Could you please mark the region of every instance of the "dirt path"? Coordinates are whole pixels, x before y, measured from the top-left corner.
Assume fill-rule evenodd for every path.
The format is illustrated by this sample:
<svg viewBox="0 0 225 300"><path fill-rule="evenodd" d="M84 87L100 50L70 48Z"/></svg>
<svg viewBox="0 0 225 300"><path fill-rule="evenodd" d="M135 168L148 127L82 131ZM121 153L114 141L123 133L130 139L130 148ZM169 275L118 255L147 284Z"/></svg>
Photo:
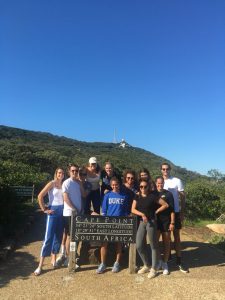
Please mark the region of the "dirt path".
<svg viewBox="0 0 225 300"><path fill-rule="evenodd" d="M185 230L182 236L183 240L183 257L190 270L190 274L184 274L177 270L173 262L169 265L171 273L169 276L160 275L150 281L146 275L129 275L126 268L117 274L113 274L110 269L105 274L97 275L95 271L96 266L83 266L81 270L74 274L69 274L67 269L52 270L49 259L46 260L43 274L36 278L32 273L37 266L43 234L44 221L42 217L35 224L30 232L26 235L16 251L6 262L1 262L0 267L0 299L98 299L172 299L216 299L220 300L225 299L225 256L213 248L195 238L191 238Z"/></svg>

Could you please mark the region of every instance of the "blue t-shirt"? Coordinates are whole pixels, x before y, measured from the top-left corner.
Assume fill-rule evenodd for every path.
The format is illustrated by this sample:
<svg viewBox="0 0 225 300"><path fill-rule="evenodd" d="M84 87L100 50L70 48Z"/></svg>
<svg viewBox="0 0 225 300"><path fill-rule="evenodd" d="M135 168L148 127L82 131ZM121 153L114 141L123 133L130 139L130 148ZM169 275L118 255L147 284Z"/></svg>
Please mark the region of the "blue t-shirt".
<svg viewBox="0 0 225 300"><path fill-rule="evenodd" d="M128 198L126 194L122 192L116 193L112 191L111 191L106 194L105 194L102 205L102 215L107 216L126 216L129 214L128 211Z"/></svg>

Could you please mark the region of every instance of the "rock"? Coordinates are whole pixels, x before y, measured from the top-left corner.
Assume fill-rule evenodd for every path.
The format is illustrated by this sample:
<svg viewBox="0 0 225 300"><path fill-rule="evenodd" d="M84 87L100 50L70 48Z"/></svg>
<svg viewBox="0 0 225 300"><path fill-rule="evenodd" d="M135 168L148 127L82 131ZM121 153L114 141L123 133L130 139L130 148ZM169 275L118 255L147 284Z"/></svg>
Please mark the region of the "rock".
<svg viewBox="0 0 225 300"><path fill-rule="evenodd" d="M207 225L206 226L206 227L215 232L221 234L225 234L225 224L209 224Z"/></svg>

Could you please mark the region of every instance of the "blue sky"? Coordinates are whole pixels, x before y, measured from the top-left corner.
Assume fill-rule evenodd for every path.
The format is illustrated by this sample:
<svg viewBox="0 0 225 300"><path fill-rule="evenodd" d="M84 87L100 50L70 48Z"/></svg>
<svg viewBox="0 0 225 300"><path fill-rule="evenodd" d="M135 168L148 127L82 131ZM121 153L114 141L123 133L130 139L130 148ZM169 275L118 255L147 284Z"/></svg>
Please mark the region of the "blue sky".
<svg viewBox="0 0 225 300"><path fill-rule="evenodd" d="M217 169L225 174L225 43L225 0L140 0L103 0L57 1L7 0L0 3L0 124L14 127L47 132L84 141L95 141L112 142L115 128L118 140L124 139L133 146L143 148L168 159L177 165L204 174L211 169Z"/></svg>

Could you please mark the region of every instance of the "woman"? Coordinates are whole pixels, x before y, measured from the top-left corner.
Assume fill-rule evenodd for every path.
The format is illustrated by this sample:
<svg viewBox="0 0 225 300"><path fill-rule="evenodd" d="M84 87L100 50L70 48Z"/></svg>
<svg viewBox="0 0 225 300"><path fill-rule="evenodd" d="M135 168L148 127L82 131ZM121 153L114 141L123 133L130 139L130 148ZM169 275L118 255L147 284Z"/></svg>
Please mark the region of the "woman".
<svg viewBox="0 0 225 300"><path fill-rule="evenodd" d="M121 190L127 194L128 196L128 200L129 204L128 205L129 213L131 212L131 208L133 200L135 196L138 191L137 185L136 182L136 174L134 170L132 170L128 169L124 171L123 176L123 184Z"/></svg>
<svg viewBox="0 0 225 300"><path fill-rule="evenodd" d="M63 202L62 183L64 176L64 172L61 168L57 168L54 175L54 180L50 181L42 190L38 195L38 199L39 205L42 211L47 214L47 219L45 236L43 245L41 251L40 260L38 268L33 272L37 276L41 274L44 258L48 256L52 255L51 264L52 262L53 267L56 267L56 256L59 252L62 239L63 231ZM44 198L48 192L49 203L48 207L45 207Z"/></svg>
<svg viewBox="0 0 225 300"><path fill-rule="evenodd" d="M103 199L105 194L113 189L111 187L110 184L110 179L111 181L112 177L116 177L120 180L119 176L117 175L113 165L112 163L108 161L108 162L105 163L104 170L102 170L101 175L102 186L101 187L101 198Z"/></svg>
<svg viewBox="0 0 225 300"><path fill-rule="evenodd" d="M141 179L145 179L149 181L150 183L151 181L151 189L154 190L156 189L155 184L152 178L148 169L147 168L144 168L140 169L140 170L138 174L138 178L140 182Z"/></svg>
<svg viewBox="0 0 225 300"><path fill-rule="evenodd" d="M138 274L143 274L149 271L148 278L153 278L157 275L158 254L157 231L155 216L160 212L168 208L168 204L164 200L160 198L158 192L151 190L151 183L145 179L141 179L139 184L140 192L136 195L132 205L132 209L131 212L139 217L140 222L137 233L136 240L137 250L144 264L144 265L138 272ZM152 266L150 270L150 267L146 244L146 233L147 233L150 243L152 254ZM158 204L160 206L157 208Z"/></svg>
<svg viewBox="0 0 225 300"><path fill-rule="evenodd" d="M100 168L98 164L97 165L97 160L95 157L91 157L89 160L89 165L86 169L87 173L87 180L90 184L91 182L91 191L88 195L86 199L85 214L90 214L91 202L95 212L99 214L100 212L101 199L100 198Z"/></svg>

